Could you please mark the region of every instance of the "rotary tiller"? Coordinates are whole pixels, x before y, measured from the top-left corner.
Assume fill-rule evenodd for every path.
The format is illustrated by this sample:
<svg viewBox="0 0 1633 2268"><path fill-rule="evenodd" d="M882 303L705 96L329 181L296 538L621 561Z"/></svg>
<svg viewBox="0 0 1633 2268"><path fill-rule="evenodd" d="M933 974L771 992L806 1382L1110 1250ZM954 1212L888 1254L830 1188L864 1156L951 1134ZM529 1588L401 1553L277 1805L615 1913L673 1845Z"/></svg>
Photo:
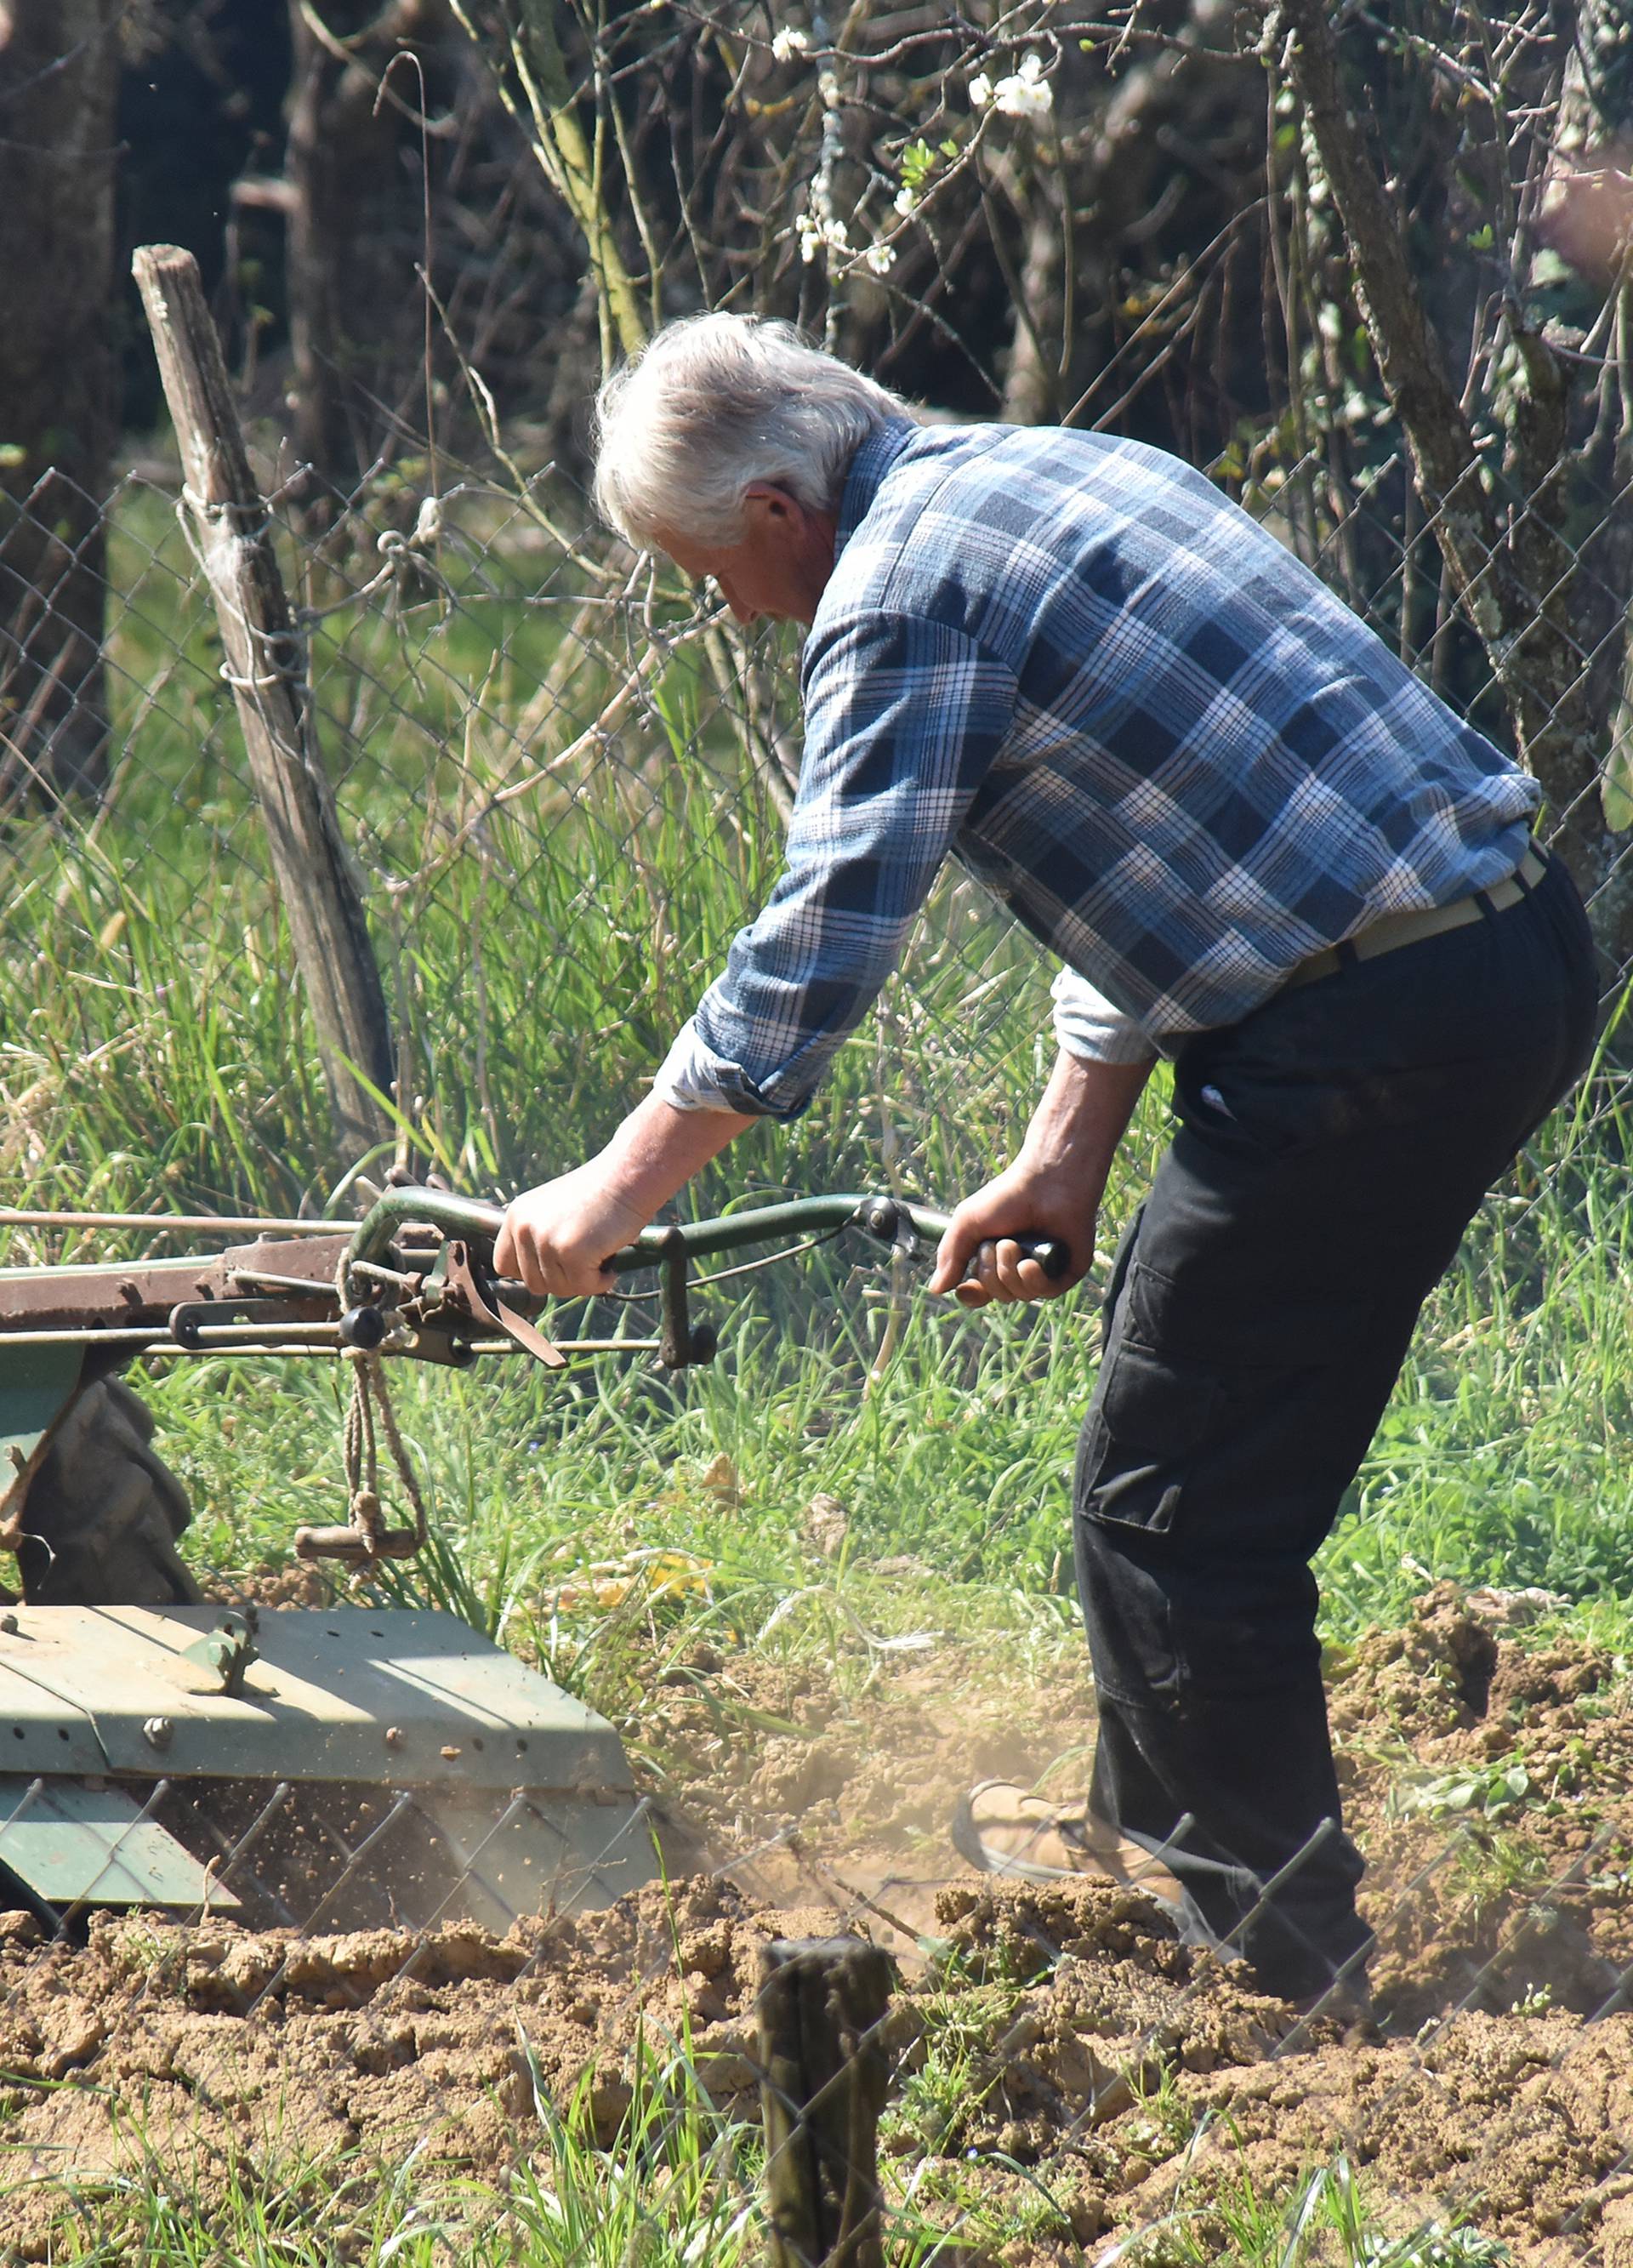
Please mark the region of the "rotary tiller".
<svg viewBox="0 0 1633 2268"><path fill-rule="evenodd" d="M356 1372L348 1442L350 1524L297 1530L296 1552L364 1571L424 1543L424 1516L384 1392L383 1362L395 1357L460 1367L519 1348L553 1370L592 1355L655 1356L672 1370L711 1358L714 1336L688 1309L692 1260L792 1238L794 1250L850 1228L898 1249L942 1233L945 1216L889 1198L836 1195L763 1207L717 1220L650 1230L611 1263L617 1272L658 1270L658 1335L555 1341L539 1327L540 1302L491 1272L499 1208L416 1186L388 1190L359 1225L133 1220L130 1227L254 1232L254 1239L209 1256L0 1270L0 1546L17 1554L23 1597L0 1613L0 1897L30 1904L60 1928L89 1908L150 1906L323 1929L464 1917L503 1931L518 1913L605 1904L654 1872L652 1842L617 1734L600 1717L447 1613L372 1607L224 1609L205 1602L175 1549L191 1514L185 1490L151 1447L152 1419L117 1373L136 1356L330 1355ZM386 1526L374 1476L380 1433L396 1457L415 1524ZM0 1220L101 1219L11 1213ZM1065 1255L1039 1248L1052 1272Z"/></svg>

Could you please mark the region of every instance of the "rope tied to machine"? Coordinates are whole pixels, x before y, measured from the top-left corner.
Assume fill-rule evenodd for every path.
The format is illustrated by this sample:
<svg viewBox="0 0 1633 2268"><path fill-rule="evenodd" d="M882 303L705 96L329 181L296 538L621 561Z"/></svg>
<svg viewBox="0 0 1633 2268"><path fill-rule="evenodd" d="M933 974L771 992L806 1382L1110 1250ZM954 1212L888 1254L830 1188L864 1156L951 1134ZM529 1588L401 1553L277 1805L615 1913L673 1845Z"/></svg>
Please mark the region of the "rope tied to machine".
<svg viewBox="0 0 1633 2268"><path fill-rule="evenodd" d="M369 1542L371 1557L405 1556L422 1548L427 1540L428 1523L426 1508L387 1388L383 1365L378 1351L358 1350L352 1352L353 1390L345 1428L345 1465L350 1523ZM412 1532L386 1530L379 1488L377 1423L386 1438L400 1484L415 1516Z"/></svg>
<svg viewBox="0 0 1633 2268"><path fill-rule="evenodd" d="M293 1541L295 1554L304 1561L337 1557L363 1572L386 1559L408 1559L424 1547L428 1535L428 1512L390 1396L379 1350L353 1346L343 1351L352 1372L352 1388L343 1427L343 1457L349 1518L346 1526L297 1528ZM379 1489L379 1436L383 1433L402 1494L415 1515L413 1527L389 1528ZM342 1309L347 1302L346 1262L342 1260L337 1285Z"/></svg>

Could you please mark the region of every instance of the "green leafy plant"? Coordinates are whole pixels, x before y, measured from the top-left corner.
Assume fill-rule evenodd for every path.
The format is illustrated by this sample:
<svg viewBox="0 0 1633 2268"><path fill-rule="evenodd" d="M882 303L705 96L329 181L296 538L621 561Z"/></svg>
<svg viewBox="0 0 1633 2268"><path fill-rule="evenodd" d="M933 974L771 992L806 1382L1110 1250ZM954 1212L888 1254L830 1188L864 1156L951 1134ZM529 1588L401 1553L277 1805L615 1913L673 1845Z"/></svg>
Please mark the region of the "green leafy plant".
<svg viewBox="0 0 1633 2268"><path fill-rule="evenodd" d="M1442 1819L1474 1813L1490 1821L1512 1817L1537 1798L1530 1771L1519 1762L1502 1761L1493 1764L1461 1769L1399 1786L1390 1793L1389 1808L1394 1816Z"/></svg>

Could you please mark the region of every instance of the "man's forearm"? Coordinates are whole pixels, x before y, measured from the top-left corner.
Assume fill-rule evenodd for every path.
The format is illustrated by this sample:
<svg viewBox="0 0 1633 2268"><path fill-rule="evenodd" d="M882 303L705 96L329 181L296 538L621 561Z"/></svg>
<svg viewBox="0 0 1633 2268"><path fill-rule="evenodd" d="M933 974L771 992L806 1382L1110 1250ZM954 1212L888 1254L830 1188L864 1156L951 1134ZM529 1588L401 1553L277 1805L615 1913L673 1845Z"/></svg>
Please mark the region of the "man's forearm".
<svg viewBox="0 0 1633 2268"><path fill-rule="evenodd" d="M1065 1175L1081 1186L1102 1187L1119 1144L1154 1065L1149 1061L1133 1064L1105 1063L1074 1056L1063 1049L1027 1128L1017 1164L1041 1176Z"/></svg>
<svg viewBox="0 0 1633 2268"><path fill-rule="evenodd" d="M648 1095L622 1122L594 1162L603 1170L609 1188L649 1219L739 1133L756 1123L754 1116L725 1110L682 1110L654 1095Z"/></svg>
<svg viewBox="0 0 1633 2268"><path fill-rule="evenodd" d="M629 1244L688 1181L754 1120L746 1115L723 1111L683 1111L651 1094L624 1120L602 1151L581 1167L514 1199L495 1246L496 1266L543 1297L585 1297L609 1288L604 1270L614 1253Z"/></svg>
<svg viewBox="0 0 1633 2268"><path fill-rule="evenodd" d="M1096 1217L1111 1160L1151 1071L1151 1064L1110 1064L1074 1057L1063 1050L1013 1163L957 1208L939 1248L929 1289L938 1293L955 1290L967 1305L980 1305L989 1299L1030 1300L1057 1296L1080 1279L1092 1262ZM1064 1275L1047 1279L1038 1261L1024 1256L1019 1240L1042 1233L1061 1239L1069 1255Z"/></svg>

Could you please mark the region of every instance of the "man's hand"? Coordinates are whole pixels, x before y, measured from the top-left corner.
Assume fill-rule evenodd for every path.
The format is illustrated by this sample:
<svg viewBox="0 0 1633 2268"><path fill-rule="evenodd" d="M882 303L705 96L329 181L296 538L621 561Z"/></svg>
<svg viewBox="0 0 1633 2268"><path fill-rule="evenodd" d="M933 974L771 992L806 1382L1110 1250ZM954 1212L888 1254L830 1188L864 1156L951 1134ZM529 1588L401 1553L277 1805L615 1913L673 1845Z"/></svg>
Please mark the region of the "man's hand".
<svg viewBox="0 0 1633 2268"><path fill-rule="evenodd" d="M941 1243L928 1290L938 1294L953 1292L966 1307L1055 1299L1085 1276L1093 1260L1095 1221L1110 1162L1151 1069L1150 1063L1112 1065L1062 1053L1014 1163L956 1209ZM1051 1282L1037 1260L1023 1256L1018 1239L1026 1235L1058 1237L1068 1246L1068 1265L1062 1277Z"/></svg>
<svg viewBox="0 0 1633 2268"><path fill-rule="evenodd" d="M541 1297L584 1298L607 1292L613 1285L605 1265L614 1253L629 1244L688 1180L754 1120L727 1111L683 1112L651 1094L623 1122L603 1151L583 1166L513 1199L495 1245L495 1269Z"/></svg>
<svg viewBox="0 0 1633 2268"><path fill-rule="evenodd" d="M589 1297L611 1289L614 1280L604 1265L615 1251L632 1242L647 1223L648 1215L609 1184L600 1158L571 1172L523 1193L511 1203L494 1249L496 1272L520 1282L535 1295L559 1298Z"/></svg>
<svg viewBox="0 0 1633 2268"><path fill-rule="evenodd" d="M1073 1288L1092 1265L1100 1182L1085 1187L1081 1178L1036 1172L1021 1158L957 1208L938 1251L937 1266L927 1288L935 1294L951 1292L967 1307L1053 1299ZM1039 1260L1023 1256L1019 1237L1056 1236L1068 1247L1068 1265L1058 1279L1048 1278Z"/></svg>

